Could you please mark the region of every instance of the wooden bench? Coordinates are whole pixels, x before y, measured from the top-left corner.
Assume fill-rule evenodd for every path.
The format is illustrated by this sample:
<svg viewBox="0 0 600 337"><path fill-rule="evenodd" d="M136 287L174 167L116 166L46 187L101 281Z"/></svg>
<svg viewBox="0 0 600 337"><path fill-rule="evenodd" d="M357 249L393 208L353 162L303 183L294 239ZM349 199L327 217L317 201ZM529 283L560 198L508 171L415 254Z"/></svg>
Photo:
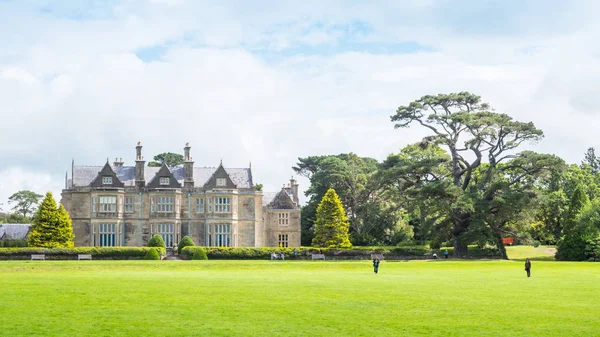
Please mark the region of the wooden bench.
<svg viewBox="0 0 600 337"><path fill-rule="evenodd" d="M377 258L377 259L382 260L384 259L384 256L381 254L371 254L371 260L373 260Z"/></svg>
<svg viewBox="0 0 600 337"><path fill-rule="evenodd" d="M312 260L316 260L320 259L325 260L325 255L323 254L312 254Z"/></svg>
<svg viewBox="0 0 600 337"><path fill-rule="evenodd" d="M45 260L45 254L32 254L31 256L31 260Z"/></svg>
<svg viewBox="0 0 600 337"><path fill-rule="evenodd" d="M78 254L78 260L92 260L92 255L90 254Z"/></svg>

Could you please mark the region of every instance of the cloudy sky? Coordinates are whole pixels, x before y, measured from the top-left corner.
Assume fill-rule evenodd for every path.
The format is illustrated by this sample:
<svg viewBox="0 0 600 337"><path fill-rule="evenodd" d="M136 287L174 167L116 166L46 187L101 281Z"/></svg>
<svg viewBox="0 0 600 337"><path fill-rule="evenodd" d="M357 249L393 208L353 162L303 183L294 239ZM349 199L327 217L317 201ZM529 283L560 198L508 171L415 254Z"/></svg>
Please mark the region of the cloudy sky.
<svg viewBox="0 0 600 337"><path fill-rule="evenodd" d="M545 132L545 139L533 147L536 151L558 154L569 162L579 163L587 147L600 145L596 130L599 124L600 101L593 94L600 86L600 22L597 18L599 1L491 1L324 1L197 1L193 0L51 1L0 0L0 202L7 211L6 197L22 188L59 194L73 157L78 165L102 165L108 158L122 157L126 164L133 164L136 143L141 140L146 160L161 152L183 152L184 143L190 142L196 166L216 166L222 158L225 167L246 167L251 160L255 181L274 191L288 181L298 157L349 152L381 159L425 135L418 129L395 130L389 118L397 107L427 94L447 93L467 90L481 95L483 100L520 121L532 121ZM302 189L307 188L307 179L300 179Z"/></svg>

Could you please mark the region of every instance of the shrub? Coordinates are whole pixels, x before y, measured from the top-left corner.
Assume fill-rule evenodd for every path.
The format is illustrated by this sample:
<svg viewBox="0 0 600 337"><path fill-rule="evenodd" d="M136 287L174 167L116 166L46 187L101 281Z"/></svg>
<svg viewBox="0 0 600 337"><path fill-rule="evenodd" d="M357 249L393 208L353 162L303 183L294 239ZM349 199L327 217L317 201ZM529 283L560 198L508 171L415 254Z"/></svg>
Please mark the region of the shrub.
<svg viewBox="0 0 600 337"><path fill-rule="evenodd" d="M192 260L208 260L208 258L205 250L203 249L197 249L193 255L192 258Z"/></svg>
<svg viewBox="0 0 600 337"><path fill-rule="evenodd" d="M187 236L184 236L179 243L178 248L178 254L181 254L182 249L187 246L195 246L195 244L191 237Z"/></svg>
<svg viewBox="0 0 600 337"><path fill-rule="evenodd" d="M540 243L538 240L534 240L533 243L533 247L535 248L539 247Z"/></svg>
<svg viewBox="0 0 600 337"><path fill-rule="evenodd" d="M0 247L28 247L28 244L27 239L3 239L5 240L0 240Z"/></svg>
<svg viewBox="0 0 600 337"><path fill-rule="evenodd" d="M160 235L156 234L152 236L148 243L148 247L155 247L166 248L165 242L164 241Z"/></svg>
<svg viewBox="0 0 600 337"><path fill-rule="evenodd" d="M583 261L585 258L586 240L583 236L576 234L568 234L560 239L557 245L557 251L555 257L557 260L568 261Z"/></svg>
<svg viewBox="0 0 600 337"><path fill-rule="evenodd" d="M157 249L156 248L153 248L149 249L144 257L144 260L161 260L160 255Z"/></svg>
<svg viewBox="0 0 600 337"><path fill-rule="evenodd" d="M31 247L29 248L0 248L0 259L29 259L31 254L45 254L47 259L77 259L77 254L91 254L95 260L97 258L104 259L142 259L150 249L154 249L158 251L160 256L165 254L164 248L134 247L85 247L63 248L47 248Z"/></svg>

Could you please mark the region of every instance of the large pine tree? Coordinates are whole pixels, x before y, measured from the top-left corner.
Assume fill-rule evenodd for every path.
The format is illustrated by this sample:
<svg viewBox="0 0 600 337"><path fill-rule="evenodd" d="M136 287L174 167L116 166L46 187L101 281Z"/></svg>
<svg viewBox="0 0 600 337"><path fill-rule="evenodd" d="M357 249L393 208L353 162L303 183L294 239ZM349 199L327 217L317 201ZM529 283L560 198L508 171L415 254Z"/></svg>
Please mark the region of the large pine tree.
<svg viewBox="0 0 600 337"><path fill-rule="evenodd" d="M312 241L312 245L318 247L340 247L344 248L351 247L348 234L349 226L348 220L340 199L334 189L329 189L322 198L317 208L315 226L315 235Z"/></svg>
<svg viewBox="0 0 600 337"><path fill-rule="evenodd" d="M74 235L71 220L67 212L62 204L58 207L56 202L51 192L48 192L37 211L33 220L33 225L28 237L28 243L30 247L51 247L72 248L74 245L73 241Z"/></svg>

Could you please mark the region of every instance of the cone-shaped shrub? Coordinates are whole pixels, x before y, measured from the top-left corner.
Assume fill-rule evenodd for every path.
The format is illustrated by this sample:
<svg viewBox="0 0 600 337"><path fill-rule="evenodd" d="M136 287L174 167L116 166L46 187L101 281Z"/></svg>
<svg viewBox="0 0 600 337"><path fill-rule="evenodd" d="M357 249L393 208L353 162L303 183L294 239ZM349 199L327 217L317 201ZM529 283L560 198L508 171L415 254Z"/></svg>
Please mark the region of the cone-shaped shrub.
<svg viewBox="0 0 600 337"><path fill-rule="evenodd" d="M164 241L160 235L156 234L149 240L148 245L148 247L159 247L166 248L165 242Z"/></svg>
<svg viewBox="0 0 600 337"><path fill-rule="evenodd" d="M72 248L74 245L73 241L74 235L71 220L68 213L65 209L62 204L58 208L56 202L51 192L48 192L37 211L33 220L33 225L28 236L28 243L30 247L49 247Z"/></svg>
<svg viewBox="0 0 600 337"><path fill-rule="evenodd" d="M191 237L187 236L184 236L179 243L178 248L178 254L181 254L182 249L187 246L195 246L195 244Z"/></svg>
<svg viewBox="0 0 600 337"><path fill-rule="evenodd" d="M203 249L197 249L193 256L192 255L192 260L208 260L208 258L205 250Z"/></svg>
<svg viewBox="0 0 600 337"><path fill-rule="evenodd" d="M160 260L160 255L157 249L153 248L151 250L150 248L144 257L144 260Z"/></svg>
<svg viewBox="0 0 600 337"><path fill-rule="evenodd" d="M317 208L315 226L315 235L312 241L312 245L318 247L338 247L347 248L352 246L349 240L349 223L340 199L334 189L329 189L323 197Z"/></svg>

